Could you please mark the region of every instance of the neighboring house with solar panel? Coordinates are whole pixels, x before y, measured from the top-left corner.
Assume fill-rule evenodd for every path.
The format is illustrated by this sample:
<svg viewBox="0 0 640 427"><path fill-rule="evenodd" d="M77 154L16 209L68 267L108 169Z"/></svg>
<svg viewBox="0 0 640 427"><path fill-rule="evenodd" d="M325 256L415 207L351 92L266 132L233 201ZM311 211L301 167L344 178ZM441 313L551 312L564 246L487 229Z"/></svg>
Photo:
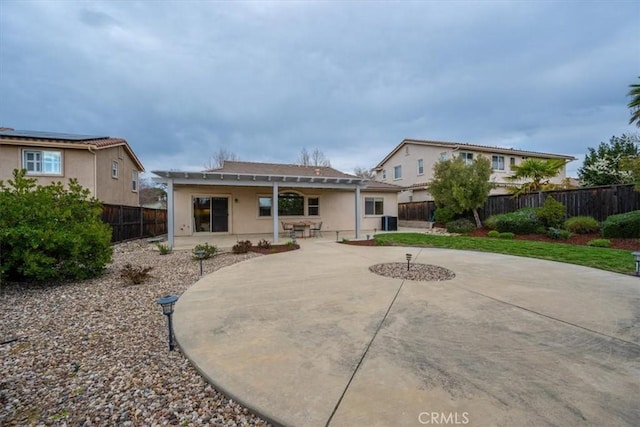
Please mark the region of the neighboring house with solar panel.
<svg viewBox="0 0 640 427"><path fill-rule="evenodd" d="M131 206L139 206L139 174L144 171L142 164L125 139L105 136L93 136L34 131L25 131L6 128L0 128L0 180L5 181L12 178L14 169L25 169L29 177L36 178L39 184L46 185L53 182L61 182L66 185L71 178L76 178L80 185L90 190L92 195L104 203Z"/></svg>

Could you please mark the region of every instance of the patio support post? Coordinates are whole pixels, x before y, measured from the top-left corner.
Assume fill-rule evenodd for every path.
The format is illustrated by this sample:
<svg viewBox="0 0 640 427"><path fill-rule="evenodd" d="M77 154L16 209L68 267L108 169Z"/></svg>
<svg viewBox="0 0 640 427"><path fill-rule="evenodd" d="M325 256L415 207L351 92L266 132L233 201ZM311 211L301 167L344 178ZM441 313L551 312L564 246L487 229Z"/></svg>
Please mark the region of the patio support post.
<svg viewBox="0 0 640 427"><path fill-rule="evenodd" d="M361 222L361 207L360 186L357 184L355 194L355 239L359 239L360 234Z"/></svg>
<svg viewBox="0 0 640 427"><path fill-rule="evenodd" d="M278 183L273 181L272 209L273 225L273 240L277 245L279 238L279 228L278 205Z"/></svg>
<svg viewBox="0 0 640 427"><path fill-rule="evenodd" d="M167 182L167 228L168 242L169 248L173 248L174 246L174 196L173 179L169 178Z"/></svg>

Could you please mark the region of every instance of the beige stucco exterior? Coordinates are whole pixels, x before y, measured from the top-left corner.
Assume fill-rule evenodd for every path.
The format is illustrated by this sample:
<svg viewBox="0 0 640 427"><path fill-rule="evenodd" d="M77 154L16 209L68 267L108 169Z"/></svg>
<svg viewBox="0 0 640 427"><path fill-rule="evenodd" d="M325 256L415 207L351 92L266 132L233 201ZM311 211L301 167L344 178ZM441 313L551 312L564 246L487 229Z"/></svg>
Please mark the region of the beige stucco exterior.
<svg viewBox="0 0 640 427"><path fill-rule="evenodd" d="M80 185L90 190L91 195L106 203L133 206L139 206L138 190L139 186L139 173L143 170L141 164L130 154L128 146L124 142L119 145L104 147L83 143L26 139L2 137L0 141L0 180L5 181L12 178L14 170L26 168L23 162L25 150L32 151L53 151L61 154L61 174L50 174L29 172L28 176L36 179L39 184L46 185L55 182L60 182L64 185L68 185L70 179L75 178ZM112 161L118 161L118 177L112 177ZM137 181L134 191L132 174L135 170Z"/></svg>
<svg viewBox="0 0 640 427"><path fill-rule="evenodd" d="M174 191L174 208L175 236L188 236L201 233L194 229L194 214L193 201L194 197L228 197L229 214L228 219L228 230L225 234L248 234L273 233L273 216L259 216L258 197L272 197L272 187L216 186L175 186ZM348 190L313 188L280 187L278 193L295 192L305 197L305 215L297 216L279 216L280 221L297 221L322 222L322 232L353 231L355 220L355 190ZM365 189L360 192L361 206L365 205L365 198L374 197L383 199L383 215L366 215L363 207L361 214L361 226L363 230L380 229L381 216L397 216L397 193L368 191ZM319 215L308 215L308 197L317 197L319 201Z"/></svg>
<svg viewBox="0 0 640 427"><path fill-rule="evenodd" d="M511 164L518 165L524 160L533 158L543 160L554 158L561 158L568 161L574 158L569 156L555 155L507 149L477 146L462 144L452 147L453 143L442 143L442 145L431 145L427 142L418 141L414 143L410 140L405 140L380 163L375 169L377 181L398 185L406 189L398 194L398 203L434 200L424 187L433 179L433 167L441 158L450 159L463 153L471 153L474 159L479 156L483 156L491 161L493 156L498 156L503 159L504 169L494 169L490 179L496 186L490 194L504 194L509 193L507 187L519 183L505 179L513 174L510 167ZM563 167L559 174L549 182L560 184L566 177L566 167ZM401 178L395 178L394 172L396 167L401 167ZM422 174L418 168L419 159L423 162Z"/></svg>

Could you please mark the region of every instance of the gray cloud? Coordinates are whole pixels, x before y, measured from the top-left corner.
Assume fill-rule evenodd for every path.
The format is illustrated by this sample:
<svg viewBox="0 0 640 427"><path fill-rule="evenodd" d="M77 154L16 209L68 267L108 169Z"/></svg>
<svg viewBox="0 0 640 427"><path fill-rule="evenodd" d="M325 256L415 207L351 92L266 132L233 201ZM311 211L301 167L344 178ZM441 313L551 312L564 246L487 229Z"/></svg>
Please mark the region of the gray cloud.
<svg viewBox="0 0 640 427"><path fill-rule="evenodd" d="M373 166L405 137L461 141L578 155L613 135L634 130L627 125L626 92L640 73L640 5L636 2L299 2L64 2L21 2L8 0L0 7L0 124L17 128L121 136L128 139L148 169L197 168L222 144L245 160L295 162L301 147L320 148L338 168L349 171L356 166Z"/></svg>

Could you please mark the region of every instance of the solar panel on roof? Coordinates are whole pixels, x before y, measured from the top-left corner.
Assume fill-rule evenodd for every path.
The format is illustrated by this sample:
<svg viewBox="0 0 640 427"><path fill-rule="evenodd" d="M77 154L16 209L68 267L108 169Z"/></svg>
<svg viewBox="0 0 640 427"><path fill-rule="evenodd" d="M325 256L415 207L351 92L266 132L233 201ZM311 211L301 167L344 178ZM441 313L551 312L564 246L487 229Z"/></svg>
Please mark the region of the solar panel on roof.
<svg viewBox="0 0 640 427"><path fill-rule="evenodd" d="M34 138L43 139L77 141L84 141L109 138L107 136L78 135L74 134L58 133L42 131L14 130L0 130L0 136Z"/></svg>

